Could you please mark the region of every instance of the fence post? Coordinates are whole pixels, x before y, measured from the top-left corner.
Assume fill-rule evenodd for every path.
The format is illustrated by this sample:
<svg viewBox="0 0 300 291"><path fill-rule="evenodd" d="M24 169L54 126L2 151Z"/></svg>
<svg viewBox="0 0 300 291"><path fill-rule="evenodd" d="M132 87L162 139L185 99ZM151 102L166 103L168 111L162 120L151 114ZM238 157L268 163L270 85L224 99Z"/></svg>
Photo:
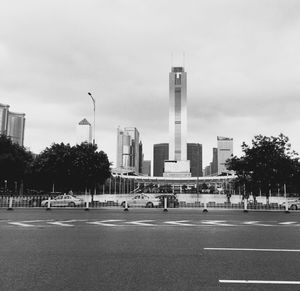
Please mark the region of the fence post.
<svg viewBox="0 0 300 291"><path fill-rule="evenodd" d="M248 212L247 207L248 199L244 198L244 212Z"/></svg>
<svg viewBox="0 0 300 291"><path fill-rule="evenodd" d="M51 210L51 200L50 195L48 196L47 209L45 210Z"/></svg>
<svg viewBox="0 0 300 291"><path fill-rule="evenodd" d="M208 212L206 198L204 201L204 206L203 213L207 213Z"/></svg>
<svg viewBox="0 0 300 291"><path fill-rule="evenodd" d="M284 184L284 190L285 204L285 213L290 213L288 209L288 204L287 197L286 193L287 195L286 190L286 184Z"/></svg>
<svg viewBox="0 0 300 291"><path fill-rule="evenodd" d="M167 197L164 197L164 211L163 209L164 212L168 212L167 205Z"/></svg>
<svg viewBox="0 0 300 291"><path fill-rule="evenodd" d="M89 204L87 192L87 189L85 189L85 211L89 211Z"/></svg>
<svg viewBox="0 0 300 291"><path fill-rule="evenodd" d="M12 204L13 200L13 197L10 197L9 200L9 205L7 209L8 210L13 210Z"/></svg>
<svg viewBox="0 0 300 291"><path fill-rule="evenodd" d="M125 201L125 206L124 211L128 211L128 207L127 198Z"/></svg>

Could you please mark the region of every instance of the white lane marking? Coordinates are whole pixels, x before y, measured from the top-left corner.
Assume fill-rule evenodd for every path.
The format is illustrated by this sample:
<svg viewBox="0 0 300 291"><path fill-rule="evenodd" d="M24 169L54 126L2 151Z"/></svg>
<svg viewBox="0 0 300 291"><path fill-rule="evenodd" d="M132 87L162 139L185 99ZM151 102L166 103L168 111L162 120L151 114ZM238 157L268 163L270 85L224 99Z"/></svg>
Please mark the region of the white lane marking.
<svg viewBox="0 0 300 291"><path fill-rule="evenodd" d="M146 222L151 222L155 220L141 220L139 221L133 221L127 222L125 223L141 226L155 226L154 224L150 224Z"/></svg>
<svg viewBox="0 0 300 291"><path fill-rule="evenodd" d="M63 221L56 221L54 222L46 222L49 224L61 226L68 227L73 227L74 225L75 224L70 224L66 223Z"/></svg>
<svg viewBox="0 0 300 291"><path fill-rule="evenodd" d="M175 225L184 226L198 226L194 224L189 224L185 222L189 222L189 220L182 220L180 221L165 221L164 223Z"/></svg>
<svg viewBox="0 0 300 291"><path fill-rule="evenodd" d="M227 283L244 284L277 284L294 285L300 285L300 281L275 281L257 280L219 280L220 283Z"/></svg>
<svg viewBox="0 0 300 291"><path fill-rule="evenodd" d="M284 222L278 223L281 225L289 225L297 223L298 222L292 221L288 221L290 222Z"/></svg>
<svg viewBox="0 0 300 291"><path fill-rule="evenodd" d="M237 226L237 225L226 223L226 221L224 220L208 220L204 221L201 221L201 223L210 225L223 226Z"/></svg>
<svg viewBox="0 0 300 291"><path fill-rule="evenodd" d="M19 226L24 227L33 227L37 225L34 225L30 224L19 222L7 222L10 224Z"/></svg>
<svg viewBox="0 0 300 291"><path fill-rule="evenodd" d="M54 220L53 219L49 220L34 220L22 221L20 222L27 223L42 222L52 221Z"/></svg>
<svg viewBox="0 0 300 291"><path fill-rule="evenodd" d="M217 250L224 251L250 251L267 252L300 252L300 249L262 249L244 248L204 248L204 250L214 250L219 251Z"/></svg>
<svg viewBox="0 0 300 291"><path fill-rule="evenodd" d="M263 226L273 226L275 225L267 224L260 224L260 221L246 221L242 223L248 225Z"/></svg>
<svg viewBox="0 0 300 291"><path fill-rule="evenodd" d="M111 227L117 226L121 226L123 225L119 225L110 223L107 222L120 222L125 220L104 220L102 221L98 221L88 222L86 223L96 225L109 226L113 226Z"/></svg>

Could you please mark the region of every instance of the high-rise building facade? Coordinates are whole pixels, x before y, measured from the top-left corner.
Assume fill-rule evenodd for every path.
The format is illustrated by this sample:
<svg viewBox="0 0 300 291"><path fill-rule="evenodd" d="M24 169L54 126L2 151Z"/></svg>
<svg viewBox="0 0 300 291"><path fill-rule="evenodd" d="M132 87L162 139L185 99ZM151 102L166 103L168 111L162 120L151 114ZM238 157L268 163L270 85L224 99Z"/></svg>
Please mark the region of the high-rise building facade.
<svg viewBox="0 0 300 291"><path fill-rule="evenodd" d="M161 143L159 144L154 144L153 149L153 176L160 177L162 177L164 172L164 164L167 159L168 161L169 155L169 144L167 143Z"/></svg>
<svg viewBox="0 0 300 291"><path fill-rule="evenodd" d="M190 162L191 172L192 177L199 177L203 176L202 167L203 167L202 162L202 145L198 143L187 143L187 158Z"/></svg>
<svg viewBox="0 0 300 291"><path fill-rule="evenodd" d="M139 133L137 129L133 127L127 127L122 130L119 127L117 130L117 157L116 168L121 169L132 171L138 174L140 170L140 150Z"/></svg>
<svg viewBox="0 0 300 291"><path fill-rule="evenodd" d="M85 118L79 122L77 128L77 143L79 144L83 142L92 143L92 127L90 123Z"/></svg>
<svg viewBox="0 0 300 291"><path fill-rule="evenodd" d="M0 103L0 134L4 134L6 135L7 133L8 119L9 105L5 105Z"/></svg>
<svg viewBox="0 0 300 291"><path fill-rule="evenodd" d="M169 160L183 161L187 160L187 140L186 142L187 134L187 76L185 71L183 67L173 67L169 75L169 145L170 149L169 154Z"/></svg>
<svg viewBox="0 0 300 291"><path fill-rule="evenodd" d="M191 176L195 177L199 177L203 176L202 167L203 169L202 154L202 145L198 143L187 143L187 157L190 162L191 167L190 170ZM169 144L167 143L161 143L159 144L154 144L153 151L153 162L154 160L153 169L153 176L159 177L164 175L165 169L164 170L165 162L169 156Z"/></svg>
<svg viewBox="0 0 300 291"><path fill-rule="evenodd" d="M217 136L217 149L218 153L217 157L218 161L218 175L219 175L223 173L228 173L228 171L226 168L226 162L233 154L233 138Z"/></svg>
<svg viewBox="0 0 300 291"><path fill-rule="evenodd" d="M7 132L7 136L11 138L12 142L17 143L21 146L24 146L24 141L25 121L25 114L23 113L17 113L9 111L8 114Z"/></svg>
<svg viewBox="0 0 300 291"><path fill-rule="evenodd" d="M211 175L213 176L218 174L218 150L217 148L213 148L213 156L211 164Z"/></svg>
<svg viewBox="0 0 300 291"><path fill-rule="evenodd" d="M142 166L142 170L141 173L146 176L151 176L151 161L149 160L143 160Z"/></svg>
<svg viewBox="0 0 300 291"><path fill-rule="evenodd" d="M164 169L164 176L188 177L191 176L190 169L190 163L187 157L187 76L183 67L172 67L171 71L169 74L169 160L165 162Z"/></svg>

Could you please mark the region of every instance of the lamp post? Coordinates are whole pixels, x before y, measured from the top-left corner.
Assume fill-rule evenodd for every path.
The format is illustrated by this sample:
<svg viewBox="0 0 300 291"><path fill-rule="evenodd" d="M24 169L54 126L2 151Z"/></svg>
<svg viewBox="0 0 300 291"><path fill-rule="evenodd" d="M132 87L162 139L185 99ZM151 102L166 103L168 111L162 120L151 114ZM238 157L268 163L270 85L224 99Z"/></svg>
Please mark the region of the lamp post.
<svg viewBox="0 0 300 291"><path fill-rule="evenodd" d="M96 107L95 102L95 100L90 92L88 92L88 94L91 98L93 103L93 107L94 119L94 124L93 128L94 126L93 131L94 131L93 138L93 145L95 145L95 105Z"/></svg>

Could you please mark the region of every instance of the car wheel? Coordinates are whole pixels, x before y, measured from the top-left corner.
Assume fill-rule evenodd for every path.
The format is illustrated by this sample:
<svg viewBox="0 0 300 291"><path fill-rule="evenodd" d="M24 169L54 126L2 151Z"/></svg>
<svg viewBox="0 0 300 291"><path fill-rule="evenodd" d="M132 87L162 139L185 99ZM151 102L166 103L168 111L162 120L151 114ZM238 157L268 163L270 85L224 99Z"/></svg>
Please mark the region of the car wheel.
<svg viewBox="0 0 300 291"><path fill-rule="evenodd" d="M71 207L75 207L76 206L74 202L70 202L68 205Z"/></svg>
<svg viewBox="0 0 300 291"><path fill-rule="evenodd" d="M146 208L153 208L153 203L152 202L148 202L146 205Z"/></svg>
<svg viewBox="0 0 300 291"><path fill-rule="evenodd" d="M297 205L291 205L290 209L293 210L297 210Z"/></svg>

